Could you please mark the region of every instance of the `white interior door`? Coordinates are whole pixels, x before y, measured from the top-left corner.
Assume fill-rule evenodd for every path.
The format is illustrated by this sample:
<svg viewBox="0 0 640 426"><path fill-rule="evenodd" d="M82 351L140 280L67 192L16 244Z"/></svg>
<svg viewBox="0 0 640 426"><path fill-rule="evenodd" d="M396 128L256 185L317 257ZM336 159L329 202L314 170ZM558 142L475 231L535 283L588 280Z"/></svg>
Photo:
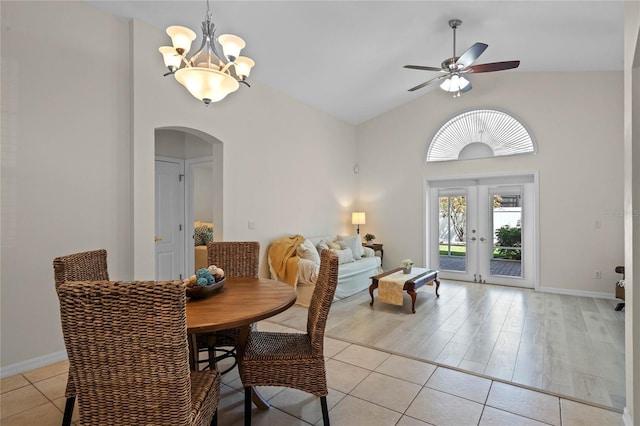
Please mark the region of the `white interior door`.
<svg viewBox="0 0 640 426"><path fill-rule="evenodd" d="M161 160L156 160L155 165L155 249L156 280L174 280L181 279L184 275L184 228L183 223L184 209L183 167L181 161Z"/></svg>
<svg viewBox="0 0 640 426"><path fill-rule="evenodd" d="M429 186L429 224L428 241L429 263L439 270L440 278L526 287L534 287L536 278L536 248L535 189L532 176L520 177L486 178L435 182Z"/></svg>

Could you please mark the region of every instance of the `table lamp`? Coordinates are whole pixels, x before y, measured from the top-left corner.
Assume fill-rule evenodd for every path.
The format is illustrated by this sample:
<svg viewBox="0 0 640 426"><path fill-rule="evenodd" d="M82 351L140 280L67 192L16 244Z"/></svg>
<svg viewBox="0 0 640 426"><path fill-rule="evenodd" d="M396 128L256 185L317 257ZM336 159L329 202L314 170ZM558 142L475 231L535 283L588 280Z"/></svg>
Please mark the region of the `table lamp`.
<svg viewBox="0 0 640 426"><path fill-rule="evenodd" d="M352 224L354 225L358 225L357 230L357 234L359 234L359 225L364 224L366 224L366 219L365 212L352 212Z"/></svg>

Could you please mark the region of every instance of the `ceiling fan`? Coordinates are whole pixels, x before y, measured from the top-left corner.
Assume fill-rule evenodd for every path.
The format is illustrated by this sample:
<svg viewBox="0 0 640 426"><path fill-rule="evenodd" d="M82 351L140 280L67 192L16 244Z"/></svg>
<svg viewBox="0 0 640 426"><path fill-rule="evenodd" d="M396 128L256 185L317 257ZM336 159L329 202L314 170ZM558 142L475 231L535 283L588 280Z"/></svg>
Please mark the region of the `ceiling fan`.
<svg viewBox="0 0 640 426"><path fill-rule="evenodd" d="M456 30L463 22L458 19L452 19L448 22L453 31L453 56L443 61L440 68L427 66L413 65L405 65L404 68L430 71L442 72L442 75L429 80L408 90L413 92L437 81L444 80L440 85L441 89L454 93L454 97L458 97L462 93L468 92L472 87L471 82L463 74L489 72L505 70L517 68L521 64L519 60L472 65L481 54L485 51L488 46L487 44L477 42L468 49L459 57L456 56Z"/></svg>

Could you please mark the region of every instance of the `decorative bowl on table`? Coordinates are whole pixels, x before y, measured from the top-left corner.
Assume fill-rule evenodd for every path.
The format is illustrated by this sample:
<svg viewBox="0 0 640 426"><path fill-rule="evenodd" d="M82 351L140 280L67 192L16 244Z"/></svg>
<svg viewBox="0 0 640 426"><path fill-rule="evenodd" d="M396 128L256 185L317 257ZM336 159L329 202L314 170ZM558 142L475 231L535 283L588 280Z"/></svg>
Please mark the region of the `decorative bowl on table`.
<svg viewBox="0 0 640 426"><path fill-rule="evenodd" d="M226 282L226 278L222 278L221 280L209 285L204 286L186 287L186 295L191 299L203 299L213 295L220 291L220 289L224 286Z"/></svg>
<svg viewBox="0 0 640 426"><path fill-rule="evenodd" d="M224 285L226 281L224 271L214 265L210 265L208 268L201 268L196 271L196 274L184 280L186 295L192 299L202 299L210 296L218 292Z"/></svg>

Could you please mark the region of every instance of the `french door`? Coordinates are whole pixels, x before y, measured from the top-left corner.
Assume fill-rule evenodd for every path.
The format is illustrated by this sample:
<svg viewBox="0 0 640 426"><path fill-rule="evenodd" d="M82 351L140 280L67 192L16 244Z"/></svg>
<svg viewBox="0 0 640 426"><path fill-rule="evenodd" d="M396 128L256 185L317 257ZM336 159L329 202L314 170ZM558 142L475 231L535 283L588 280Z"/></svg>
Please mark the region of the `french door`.
<svg viewBox="0 0 640 426"><path fill-rule="evenodd" d="M536 249L535 190L532 176L489 178L440 181L429 182L428 224L428 250L430 267L438 269L440 277L457 280L528 287L534 287L536 276Z"/></svg>

